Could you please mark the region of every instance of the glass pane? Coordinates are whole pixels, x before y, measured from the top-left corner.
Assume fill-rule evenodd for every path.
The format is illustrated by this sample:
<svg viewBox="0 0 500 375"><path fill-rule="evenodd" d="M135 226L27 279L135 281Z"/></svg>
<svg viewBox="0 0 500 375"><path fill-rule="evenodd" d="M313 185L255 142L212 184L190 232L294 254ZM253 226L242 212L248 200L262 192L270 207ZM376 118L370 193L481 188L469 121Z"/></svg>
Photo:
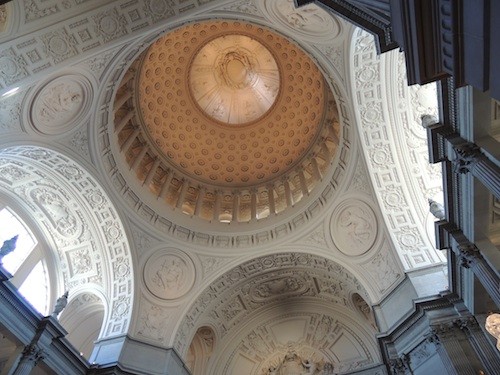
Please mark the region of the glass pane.
<svg viewBox="0 0 500 375"><path fill-rule="evenodd" d="M40 312L44 316L48 315L48 276L46 268L43 262L40 260L30 273L22 285L20 286L19 291L34 308Z"/></svg>
<svg viewBox="0 0 500 375"><path fill-rule="evenodd" d="M0 247L5 242L3 241L8 240L17 235L18 237L15 250L4 257L2 262L5 269L12 274L14 274L22 263L28 256L35 246L37 242L24 223L8 209L6 208L0 210Z"/></svg>

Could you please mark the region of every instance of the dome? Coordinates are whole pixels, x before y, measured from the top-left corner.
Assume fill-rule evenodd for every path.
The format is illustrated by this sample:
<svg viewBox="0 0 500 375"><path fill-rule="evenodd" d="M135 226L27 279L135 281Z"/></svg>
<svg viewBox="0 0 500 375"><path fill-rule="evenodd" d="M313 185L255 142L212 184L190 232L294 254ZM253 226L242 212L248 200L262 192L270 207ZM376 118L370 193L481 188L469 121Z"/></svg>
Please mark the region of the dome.
<svg viewBox="0 0 500 375"><path fill-rule="evenodd" d="M132 65L124 77L115 99L115 138L130 171L143 187L171 208L178 209L184 214L215 222L248 222L279 214L309 195L328 170L338 145L339 124L335 100L318 67L300 47L286 38L267 28L246 22L222 20L188 24L172 31L156 40Z"/></svg>

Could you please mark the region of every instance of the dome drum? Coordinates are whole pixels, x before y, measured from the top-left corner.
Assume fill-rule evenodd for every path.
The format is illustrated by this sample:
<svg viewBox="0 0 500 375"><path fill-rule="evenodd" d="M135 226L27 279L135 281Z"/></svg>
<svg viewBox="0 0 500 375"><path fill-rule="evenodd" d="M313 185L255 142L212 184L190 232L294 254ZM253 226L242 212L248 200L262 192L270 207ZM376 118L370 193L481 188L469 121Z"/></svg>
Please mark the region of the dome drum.
<svg viewBox="0 0 500 375"><path fill-rule="evenodd" d="M339 135L338 114L334 97L316 65L298 46L272 31L255 25L233 21L188 24L161 37L129 67L115 97L114 136L131 175L151 194L171 208L189 216L220 223L250 222L279 214L306 197L328 172L337 148Z"/></svg>

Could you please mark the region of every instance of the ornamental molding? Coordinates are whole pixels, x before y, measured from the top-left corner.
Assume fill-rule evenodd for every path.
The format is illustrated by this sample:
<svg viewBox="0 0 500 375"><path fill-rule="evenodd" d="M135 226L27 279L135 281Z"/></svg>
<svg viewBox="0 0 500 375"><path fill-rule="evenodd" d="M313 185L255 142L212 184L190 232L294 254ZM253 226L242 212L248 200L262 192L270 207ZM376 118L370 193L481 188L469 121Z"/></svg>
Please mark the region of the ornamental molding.
<svg viewBox="0 0 500 375"><path fill-rule="evenodd" d="M344 98L345 90L334 82L329 82L335 95L344 133L335 162L336 166L329 171L319 186L309 194L315 198L307 204L300 202L289 211L290 219L282 218L279 224L273 224L274 218L262 219L245 226L246 235L232 235L240 230L237 222L230 226L224 224L217 235L209 232L207 225L200 221L195 230L191 228L196 220L168 207L159 210L156 197L151 194L140 195L135 192L141 190L138 182L121 174L120 169L123 163L113 156L116 152L111 144L107 130L113 117L108 105L118 90L118 83L125 73L127 68L137 56L159 36L158 32L137 42L115 59L120 62L102 84L105 89L99 94L98 105L101 110L96 116L96 133L97 141L93 143L99 147L96 151L100 156L97 160L102 164L101 168L109 173L114 189L131 210L137 215L151 224L161 233L165 233L173 239L191 243L194 247L219 249L260 247L266 246L272 241L289 239L292 232L305 231L304 224L321 218L326 212L325 208L329 207L328 202L335 194L336 189L345 183L344 179L346 166L350 158L350 154L355 147L350 138L350 111L348 103ZM339 74L332 71L332 77ZM265 24L267 20L259 20ZM327 70L332 67L322 67ZM231 17L226 13L225 18ZM211 16L216 16L215 11Z"/></svg>
<svg viewBox="0 0 500 375"><path fill-rule="evenodd" d="M203 322L212 322L221 339L233 329L243 322L256 310L264 308L270 304L275 304L291 299L299 301L305 299L325 302L355 310L356 308L350 293L358 293L364 300L369 300L368 293L356 278L348 271L340 265L321 257L309 254L287 253L279 253L253 259L236 266L213 281L196 298L187 311L183 314L183 318L176 333L173 346L181 353L187 350L188 340Z"/></svg>
<svg viewBox="0 0 500 375"><path fill-rule="evenodd" d="M352 78L354 106L358 108L357 112L362 146L384 217L402 262L406 270L442 263L446 260L435 248L426 232L426 221L429 220L427 198L441 194L441 180L435 166L429 166L425 129L421 125L421 116L427 113L436 113L435 86L407 87L403 55L389 52L379 56L376 52L373 36L358 29L353 36ZM388 89L395 93L390 95ZM390 111L391 106L395 112Z"/></svg>
<svg viewBox="0 0 500 375"><path fill-rule="evenodd" d="M11 197L36 221L50 243L54 247L53 252L61 266L61 273L66 291L75 288L82 290L83 285L93 285L107 289L104 294L109 303L102 333L102 338L127 333L130 317L134 284L131 279L132 275L132 261L126 235L118 214L111 204L107 195L96 180L79 165L57 152L35 146L22 146L4 149L0 154L0 191Z"/></svg>
<svg viewBox="0 0 500 375"><path fill-rule="evenodd" d="M43 82L33 91L30 92L25 99L29 113L24 113L25 118L23 122L28 124L38 132L42 134L52 136L61 134L80 127L84 119L89 112L93 101L93 87L91 82L84 75L72 73L61 74Z"/></svg>
<svg viewBox="0 0 500 375"><path fill-rule="evenodd" d="M29 32L2 43L5 47L0 54L0 91L13 84L19 84L25 78L50 74L54 72L66 61L97 54L122 42L127 43L162 22L175 17L184 17L205 11L213 0L188 0L181 3L159 0L150 0L145 3L124 0L108 1L80 0L69 0L62 2L54 0L24 0L24 18L18 27ZM60 16L69 18L61 20Z"/></svg>
<svg viewBox="0 0 500 375"><path fill-rule="evenodd" d="M330 221L330 231L333 241L340 252L347 256L352 257L361 256L370 250L376 241L379 228L375 214L369 205L362 200L356 199L348 198L338 204L332 214Z"/></svg>
<svg viewBox="0 0 500 375"><path fill-rule="evenodd" d="M321 374L320 369L333 370L337 373L356 371L373 366L379 358L375 342L369 333L348 317L343 312L317 306L306 312L288 305L287 311L276 314L271 309L260 313L254 320L256 324L226 338L234 349L230 351L223 352L216 347L209 364L208 373L213 374L230 374L242 366L250 366L246 372L253 375L286 374L293 368L299 371L301 367L297 360L296 364L288 363L290 367L284 366L287 355L292 354L288 359L300 357L304 359L303 367L308 370L313 370L312 374ZM296 374L309 374L305 370ZM316 367L308 366L316 363Z"/></svg>
<svg viewBox="0 0 500 375"><path fill-rule="evenodd" d="M144 282L148 291L156 297L162 300L175 300L185 295L192 287L195 281L195 267L193 262L187 254L180 250L173 248L157 249L146 261L143 270L143 274Z"/></svg>

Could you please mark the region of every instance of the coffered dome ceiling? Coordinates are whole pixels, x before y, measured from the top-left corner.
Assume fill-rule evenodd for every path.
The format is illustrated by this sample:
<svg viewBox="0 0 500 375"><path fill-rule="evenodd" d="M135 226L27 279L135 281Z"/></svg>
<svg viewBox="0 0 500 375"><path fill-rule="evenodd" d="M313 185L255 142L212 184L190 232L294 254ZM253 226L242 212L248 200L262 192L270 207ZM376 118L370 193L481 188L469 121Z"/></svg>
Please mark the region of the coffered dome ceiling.
<svg viewBox="0 0 500 375"><path fill-rule="evenodd" d="M318 67L296 44L268 29L245 22L220 20L216 22L200 22L181 27L160 38L134 62L124 77L115 99L115 132L122 156L141 185L172 208L181 210L185 214L216 222L247 222L279 213L292 206L308 195L327 172L338 145L339 125L335 101Z"/></svg>

